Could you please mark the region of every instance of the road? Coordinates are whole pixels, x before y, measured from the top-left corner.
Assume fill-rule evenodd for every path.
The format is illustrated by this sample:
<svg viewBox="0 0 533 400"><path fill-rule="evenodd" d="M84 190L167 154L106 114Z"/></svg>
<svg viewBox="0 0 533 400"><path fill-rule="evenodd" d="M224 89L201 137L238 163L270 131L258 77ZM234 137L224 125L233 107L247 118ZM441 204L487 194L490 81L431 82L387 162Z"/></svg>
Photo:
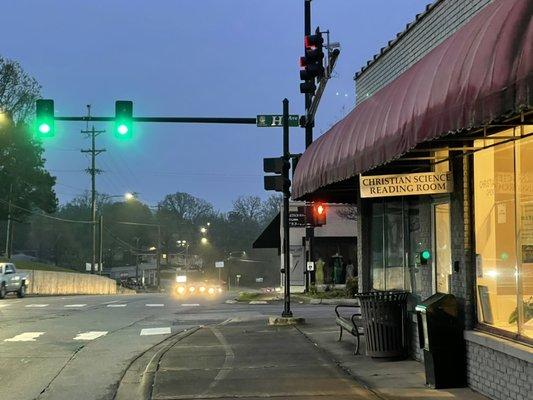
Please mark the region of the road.
<svg viewBox="0 0 533 400"><path fill-rule="evenodd" d="M3 400L48 399L112 399L125 372L134 360L154 346L175 334L201 326L211 327L226 321L237 325L242 322L264 320L265 315L279 314L282 304L268 305L226 304L223 298L213 301L194 299L181 300L162 294L141 294L126 296L89 296L9 298L0 302L0 396ZM321 307L299 305L294 309L297 314L304 317L332 311ZM204 333L190 335L200 338L204 335L209 343L208 348L213 348L219 338L220 332L203 329ZM253 343L246 351L253 353ZM240 340L235 334L233 339L237 344ZM264 331L265 337L269 337L268 331ZM194 352L190 352L190 357L194 359ZM182 369L188 369L187 362Z"/></svg>

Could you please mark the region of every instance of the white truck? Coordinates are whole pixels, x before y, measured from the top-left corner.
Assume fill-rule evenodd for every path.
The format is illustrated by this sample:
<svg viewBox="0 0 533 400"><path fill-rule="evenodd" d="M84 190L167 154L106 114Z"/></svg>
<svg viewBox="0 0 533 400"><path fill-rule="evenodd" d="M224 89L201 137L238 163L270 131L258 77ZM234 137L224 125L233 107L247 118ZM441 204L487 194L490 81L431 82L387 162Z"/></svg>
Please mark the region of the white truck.
<svg viewBox="0 0 533 400"><path fill-rule="evenodd" d="M9 292L16 292L18 298L22 298L25 296L27 287L29 281L26 273L17 273L14 263L0 262L0 299L4 299Z"/></svg>

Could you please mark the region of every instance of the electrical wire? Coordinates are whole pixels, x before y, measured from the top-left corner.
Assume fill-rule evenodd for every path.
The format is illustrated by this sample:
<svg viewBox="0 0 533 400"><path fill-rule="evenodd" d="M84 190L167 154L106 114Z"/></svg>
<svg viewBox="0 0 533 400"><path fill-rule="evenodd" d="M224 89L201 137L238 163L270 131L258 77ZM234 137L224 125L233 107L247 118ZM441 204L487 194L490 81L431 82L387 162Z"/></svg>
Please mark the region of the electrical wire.
<svg viewBox="0 0 533 400"><path fill-rule="evenodd" d="M21 207L11 202L11 207L13 207L31 214L34 215L39 216L50 219L65 222L74 223L93 224L93 221L74 220L61 218L33 211L23 207ZM0 202L6 205L10 205L10 202L2 199L0 199Z"/></svg>

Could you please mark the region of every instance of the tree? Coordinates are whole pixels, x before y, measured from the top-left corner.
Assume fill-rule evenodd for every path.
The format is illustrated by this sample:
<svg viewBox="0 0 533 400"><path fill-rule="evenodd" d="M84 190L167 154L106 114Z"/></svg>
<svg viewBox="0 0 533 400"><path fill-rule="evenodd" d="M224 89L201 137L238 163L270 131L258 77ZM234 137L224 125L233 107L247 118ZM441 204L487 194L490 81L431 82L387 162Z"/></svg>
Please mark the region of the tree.
<svg viewBox="0 0 533 400"><path fill-rule="evenodd" d="M242 218L249 221L253 221L258 223L261 216L262 209L262 205L261 200L258 196L239 196L233 203L233 212L237 214Z"/></svg>
<svg viewBox="0 0 533 400"><path fill-rule="evenodd" d="M34 109L35 102L40 96L40 86L36 80L24 71L18 63L12 60L6 59L0 56L0 112L8 113L11 119L17 124L28 120Z"/></svg>
<svg viewBox="0 0 533 400"><path fill-rule="evenodd" d="M266 226L269 224L280 211L281 206L283 198L283 196L278 194L272 194L262 203L261 210L261 225Z"/></svg>

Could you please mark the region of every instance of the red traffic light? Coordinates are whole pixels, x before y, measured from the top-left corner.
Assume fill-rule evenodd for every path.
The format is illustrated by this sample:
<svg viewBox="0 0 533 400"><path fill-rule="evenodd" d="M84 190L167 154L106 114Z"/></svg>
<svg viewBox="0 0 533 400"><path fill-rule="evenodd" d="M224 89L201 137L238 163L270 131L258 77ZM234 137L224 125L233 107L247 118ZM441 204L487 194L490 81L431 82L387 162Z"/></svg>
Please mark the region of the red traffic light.
<svg viewBox="0 0 533 400"><path fill-rule="evenodd" d="M322 203L314 203L308 208L310 212L306 214L307 222L312 226L321 226L326 224L327 212L328 209L326 204Z"/></svg>

